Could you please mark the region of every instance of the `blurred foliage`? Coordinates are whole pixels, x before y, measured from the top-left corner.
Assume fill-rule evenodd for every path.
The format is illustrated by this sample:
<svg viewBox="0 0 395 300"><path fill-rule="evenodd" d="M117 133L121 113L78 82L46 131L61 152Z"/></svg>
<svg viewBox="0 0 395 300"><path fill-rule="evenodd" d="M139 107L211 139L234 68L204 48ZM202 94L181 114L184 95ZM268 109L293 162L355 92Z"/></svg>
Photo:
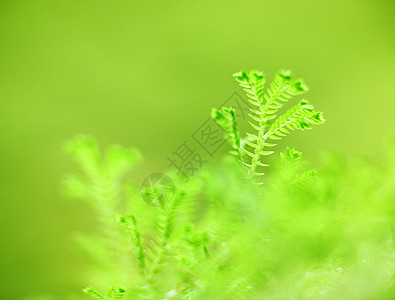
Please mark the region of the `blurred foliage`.
<svg viewBox="0 0 395 300"><path fill-rule="evenodd" d="M162 206L149 206L143 199L137 185L129 182L122 189L124 172L133 167L139 156L135 150L121 150L111 159L99 159L97 146L90 137L78 137L69 143L67 149L83 170L79 180L66 180L66 187L70 195L88 201L98 214L99 234L78 241L78 247L91 262L89 282L95 285L85 289L86 293L96 299L342 299L392 299L395 292L395 250L394 246L395 216L395 159L391 156L384 167L363 159L344 160L331 154L316 174L303 165L300 152L290 147L281 154L271 175L266 177L262 186L247 177L237 158L227 156L202 170L189 180L170 172L176 187L174 197ZM395 153L395 139L389 153Z"/></svg>
<svg viewBox="0 0 395 300"><path fill-rule="evenodd" d="M59 178L69 166L57 149L64 140L79 132L92 134L105 144L119 143L138 146L147 161L130 176L138 182L148 173L165 169L167 155L205 120L210 109L220 104L237 88L227 75L241 69L260 68L272 75L279 68L286 66L305 77L312 89L308 95L330 120L325 127L301 140L295 134L291 142L314 162L318 161L319 151L311 146L313 140L324 149L331 148L353 156L361 153L373 155L375 161L382 161L383 153L378 145L383 136L394 127L392 119L394 104L391 87L394 79L394 0L272 1L169 1L163 2L84 0L57 1L41 0L1 0L0 5L0 197L2 201L0 234L3 240L0 255L0 298L18 299L27 294L39 294L38 299L46 299L44 294L78 292L85 277L86 262L67 247L72 231L82 228L95 233L95 223L86 204L69 203L59 196L58 186Z"/></svg>

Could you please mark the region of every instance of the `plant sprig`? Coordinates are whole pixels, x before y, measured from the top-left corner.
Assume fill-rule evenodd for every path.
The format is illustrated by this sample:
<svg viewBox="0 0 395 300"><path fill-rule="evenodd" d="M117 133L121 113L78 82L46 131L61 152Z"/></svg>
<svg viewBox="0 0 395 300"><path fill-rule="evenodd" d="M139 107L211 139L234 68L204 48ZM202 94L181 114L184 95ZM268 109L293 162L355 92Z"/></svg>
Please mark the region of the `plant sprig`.
<svg viewBox="0 0 395 300"><path fill-rule="evenodd" d="M212 117L218 124L224 128L231 146L235 149L241 163L247 167L247 176L251 178L265 174L257 171L258 167L266 167L267 165L261 158L265 156L273 154L274 150L265 150L277 146L269 140L279 140L294 130L302 130L311 129L313 125L318 125L325 122L322 113L315 111L313 106L308 101L303 99L280 116L277 115L280 109L293 97L307 92L308 88L302 79L295 79L290 71L279 71L274 77L273 81L265 93L265 75L259 71L253 70L249 72L242 71L234 74L233 76L246 93L249 101L254 107L249 108L251 112L249 115L252 120L249 123L255 131L247 133L247 137L240 142L240 134L237 128L234 109L225 107L220 110L214 109L212 112Z"/></svg>

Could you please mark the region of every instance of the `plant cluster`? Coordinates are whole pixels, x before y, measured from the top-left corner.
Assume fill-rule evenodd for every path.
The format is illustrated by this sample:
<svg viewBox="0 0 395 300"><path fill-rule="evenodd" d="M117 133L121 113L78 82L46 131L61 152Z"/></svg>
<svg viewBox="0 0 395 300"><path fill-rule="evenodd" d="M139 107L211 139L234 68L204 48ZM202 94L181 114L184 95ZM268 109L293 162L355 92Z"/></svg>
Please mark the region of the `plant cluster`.
<svg viewBox="0 0 395 300"><path fill-rule="evenodd" d="M321 124L325 119L306 100L302 100L280 115L279 110L292 97L306 92L307 88L302 80L295 80L287 70L276 74L270 87L264 92L264 76L260 71L239 72L234 76L246 92L254 108L251 109L252 127L255 131L242 138L237 126L235 110L231 107L212 111L212 117L224 128L233 153L204 168L187 182L175 172L168 172L176 187L173 198L162 206L153 207L143 201L139 187L125 177L141 159L137 150L112 146L101 156L94 139L82 135L67 143L66 150L80 165L82 173L66 176L64 185L69 194L90 204L97 214L97 234L93 236L79 234L75 239L75 245L92 263L92 271L89 275L92 286L85 288L85 293L96 299L388 299L394 295L395 252L393 246L393 234L395 227L394 185L395 157L391 157L386 166L379 166L365 159L345 160L336 155L329 155L323 166L317 171L306 169L300 152L290 147L277 156L270 176L266 176L263 185L257 184L258 168L266 166L261 157L274 153L265 149L275 146L270 140L280 139L291 131L309 129L315 124Z"/></svg>

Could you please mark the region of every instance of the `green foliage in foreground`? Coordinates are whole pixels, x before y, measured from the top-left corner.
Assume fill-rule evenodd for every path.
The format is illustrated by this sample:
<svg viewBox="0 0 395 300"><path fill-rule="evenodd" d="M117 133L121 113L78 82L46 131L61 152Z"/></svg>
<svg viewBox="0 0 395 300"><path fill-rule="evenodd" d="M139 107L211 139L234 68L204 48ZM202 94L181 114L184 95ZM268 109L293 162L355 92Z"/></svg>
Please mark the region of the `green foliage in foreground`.
<svg viewBox="0 0 395 300"><path fill-rule="evenodd" d="M316 171L306 169L300 152L290 147L280 154L262 186L254 183L255 171L269 136L281 136L275 128L286 128L280 124L293 124L290 129L304 129L322 121L322 117L304 100L276 120L273 115L282 102L273 99L276 88L289 74L276 75L275 84L264 96L262 75L258 72L236 74L243 87L252 91L251 99L259 104L258 122L255 146L249 163L244 155L245 147L236 126L234 109L228 108L213 112L213 116L222 124L235 151L236 156L228 156L205 168L187 182L176 174L169 173L176 186L174 197L167 204L157 207L149 206L142 198L138 187L124 177L141 160L137 150L111 146L102 157L93 138L80 136L66 144L67 152L78 162L83 172L79 175L70 175L65 178L65 185L70 195L85 201L92 206L98 217L98 234L94 236L79 234L75 239L76 246L92 263L92 272L85 293L95 299L392 299L395 294L395 254L393 240L395 225L394 185L395 175L395 156L390 157L386 166L379 166L365 159L345 160L335 155L329 155L322 167ZM306 90L303 82L291 80L280 100ZM297 116L291 112L300 110ZM240 167L240 161L248 167ZM395 146L390 153L395 153Z"/></svg>

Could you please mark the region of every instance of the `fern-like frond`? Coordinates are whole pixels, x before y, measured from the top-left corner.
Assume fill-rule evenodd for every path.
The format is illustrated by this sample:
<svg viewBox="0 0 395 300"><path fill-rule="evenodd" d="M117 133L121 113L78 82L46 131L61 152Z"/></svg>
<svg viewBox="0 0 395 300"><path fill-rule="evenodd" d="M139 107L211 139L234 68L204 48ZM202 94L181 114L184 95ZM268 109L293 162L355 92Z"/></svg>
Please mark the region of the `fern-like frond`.
<svg viewBox="0 0 395 300"><path fill-rule="evenodd" d="M109 207L115 207L118 203L117 197L120 191L119 183L122 176L132 169L141 159L140 153L135 148L125 148L115 145L108 149L104 159L102 159L96 143L94 139L88 136L78 136L65 144L64 149L79 165L83 172L86 178L76 175L71 175L66 178L64 183L67 191L71 194L79 198L83 198L98 208L102 209L104 202Z"/></svg>
<svg viewBox="0 0 395 300"><path fill-rule="evenodd" d="M214 121L215 121L225 130L227 137L228 141L234 150L236 155L240 156L240 146L241 148L240 134L238 129L234 108L222 107L222 110L213 109L211 115Z"/></svg>
<svg viewBox="0 0 395 300"><path fill-rule="evenodd" d="M280 153L280 161L283 168L288 168L291 166L298 165L302 156L302 152L298 151L294 148L290 147L287 147L286 151Z"/></svg>
<svg viewBox="0 0 395 300"><path fill-rule="evenodd" d="M291 71L287 70L280 70L274 77L273 81L264 96L265 102L264 112L268 120L275 118L275 113L289 100L294 96L307 92L308 88L306 84L300 79L296 80L294 79Z"/></svg>
<svg viewBox="0 0 395 300"><path fill-rule="evenodd" d="M108 177L118 179L126 173L133 167L137 165L141 160L141 153L134 148L124 148L118 145L113 145L107 149L106 154L105 160L106 172Z"/></svg>
<svg viewBox="0 0 395 300"><path fill-rule="evenodd" d="M176 194L170 202L163 206L158 208L158 212L156 217L157 221L155 225L154 236L151 246L151 248L147 250L147 258L149 258L149 262L147 274L147 284L152 286L154 280L154 276L160 272L164 264L164 258L168 250L171 239L176 229L175 221L180 203L184 196L182 192Z"/></svg>
<svg viewBox="0 0 395 300"><path fill-rule="evenodd" d="M250 108L251 112L250 116L252 120L250 123L255 132L251 133L247 133L247 139L241 139L241 157L243 157L243 163L248 169L248 176L252 177L264 174L256 171L258 167L267 166L261 161L261 157L275 153L271 150L263 150L267 147L272 147L276 144L269 143L267 139L280 139L292 130L299 129L299 130L310 129L313 124L322 124L324 120L321 113L315 112L312 106L306 101L302 101L277 119L277 113L284 105L288 101L294 96L307 92L308 88L302 79L295 79L290 71L283 70L276 73L272 82L265 93L264 90L265 77L262 72L255 71L247 72L243 71L232 75L244 90L250 102L254 107Z"/></svg>
<svg viewBox="0 0 395 300"><path fill-rule="evenodd" d="M321 112L314 111L314 107L305 100L302 100L296 105L290 109L285 113L276 119L264 136L264 140L268 139L268 138L276 140L280 139L287 134L288 134L293 130L302 130L311 129L314 124L316 125L321 124L325 121Z"/></svg>
<svg viewBox="0 0 395 300"><path fill-rule="evenodd" d="M126 289L122 288L118 288L110 287L108 291L108 296L112 299L116 300L119 299L123 299L125 295L126 291Z"/></svg>
<svg viewBox="0 0 395 300"><path fill-rule="evenodd" d="M316 174L317 174L316 170L308 170L296 176L295 181L294 179L294 184L299 185L307 184L308 183L313 182L316 178Z"/></svg>
<svg viewBox="0 0 395 300"><path fill-rule="evenodd" d="M104 156L100 155L98 147L94 139L87 136L78 136L65 144L65 150L78 164L83 174L71 175L65 179L64 185L69 194L86 201L94 208L98 216L100 236L97 239L98 248L103 255L101 267L104 272L111 270L113 279L116 280L122 278L124 271L128 266L129 261L120 261L128 251L128 242L127 235L118 227L120 227L115 221L115 216L120 213L123 202L123 198L122 177L135 166L141 157L138 151L132 148L124 148L116 145L108 148ZM99 291L93 288L87 288L86 292L98 299L106 298ZM90 247L84 247L83 251L94 259L96 254L92 251L95 244Z"/></svg>
<svg viewBox="0 0 395 300"><path fill-rule="evenodd" d="M139 263L139 267L141 272L144 274L147 272L145 254L141 235L139 227L135 216L130 214L126 214L128 215L123 215L118 217L118 220L120 224L121 224L128 230L129 236L133 244L134 248L134 253Z"/></svg>
<svg viewBox="0 0 395 300"><path fill-rule="evenodd" d="M83 292L90 296L91 298L95 299L106 300L106 299L103 295L97 288L90 286L84 289L83 288Z"/></svg>
<svg viewBox="0 0 395 300"><path fill-rule="evenodd" d="M88 136L80 135L64 144L64 148L65 152L75 160L81 168L86 176L92 181L96 180L100 176L102 164L101 163L101 158L98 149L97 145L94 139Z"/></svg>
<svg viewBox="0 0 395 300"><path fill-rule="evenodd" d="M92 192L89 184L82 176L75 174L68 174L63 177L62 182L63 191L65 195L69 196L69 197L88 202L92 200Z"/></svg>
<svg viewBox="0 0 395 300"><path fill-rule="evenodd" d="M314 180L316 175L316 170L311 170L305 171L301 173L299 172L301 162L302 152L298 151L294 148L287 147L286 151L280 153L280 159L281 167L280 172L282 179L294 185L302 185L310 182Z"/></svg>
<svg viewBox="0 0 395 300"><path fill-rule="evenodd" d="M242 71L234 74L233 76L246 93L251 103L256 106L263 102L264 92L265 77L263 73L259 71L253 70L247 73L247 72Z"/></svg>
<svg viewBox="0 0 395 300"><path fill-rule="evenodd" d="M294 181L291 179L295 177L300 167L301 158L303 153L299 151L292 147L287 147L287 148L284 152L280 152L280 167L281 165L280 172L281 178L287 182L287 185L290 181Z"/></svg>

